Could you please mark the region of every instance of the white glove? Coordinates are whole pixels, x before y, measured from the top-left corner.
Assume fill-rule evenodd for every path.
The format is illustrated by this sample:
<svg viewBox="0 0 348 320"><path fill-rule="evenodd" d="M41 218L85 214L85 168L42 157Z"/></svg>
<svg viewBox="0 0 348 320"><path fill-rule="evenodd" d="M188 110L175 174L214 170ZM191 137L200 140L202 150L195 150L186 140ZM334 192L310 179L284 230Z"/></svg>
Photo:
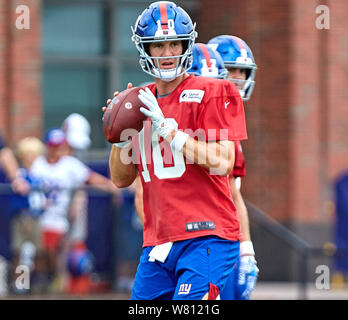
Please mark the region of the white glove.
<svg viewBox="0 0 348 320"><path fill-rule="evenodd" d="M242 294L243 299L244 298L248 298L255 287L259 271L256 260L255 260L254 256L241 256L240 258L240 262L238 278L238 285L243 286L245 289Z"/></svg>
<svg viewBox="0 0 348 320"><path fill-rule="evenodd" d="M150 89L146 87L145 91L141 89L139 92L138 98L142 101L143 104L147 106L148 109L141 107L140 110L146 116L151 118L154 128L158 133L161 137L165 139L175 128L172 122L165 118L159 106L156 98L153 94Z"/></svg>

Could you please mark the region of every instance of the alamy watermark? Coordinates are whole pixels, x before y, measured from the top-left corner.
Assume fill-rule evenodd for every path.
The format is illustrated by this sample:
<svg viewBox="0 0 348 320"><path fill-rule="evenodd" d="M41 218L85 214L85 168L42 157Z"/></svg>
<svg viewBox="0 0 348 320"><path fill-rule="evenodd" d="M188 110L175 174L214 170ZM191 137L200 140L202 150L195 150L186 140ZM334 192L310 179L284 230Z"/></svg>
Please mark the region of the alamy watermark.
<svg viewBox="0 0 348 320"><path fill-rule="evenodd" d="M15 281L15 285L18 290L25 290L23 289L29 290L30 288L30 269L28 266L24 265L20 265L16 267L15 273L18 275Z"/></svg>
<svg viewBox="0 0 348 320"><path fill-rule="evenodd" d="M318 265L315 270L315 273L320 275L316 277L315 284L316 289L321 290L330 290L330 268L326 265Z"/></svg>
<svg viewBox="0 0 348 320"><path fill-rule="evenodd" d="M330 29L330 10L328 6L324 5L318 5L315 10L315 13L319 15L316 19L315 22L315 24L316 28L320 30L325 29Z"/></svg>
<svg viewBox="0 0 348 320"><path fill-rule="evenodd" d="M133 142L132 148L134 152L130 155L129 148L123 148L120 153L120 159L123 164L127 165L131 163L136 164L142 163L144 170L147 165L153 163L155 171L157 171L159 175L178 174L186 164L191 164L195 163L208 166L210 175L222 175L226 174L226 160L231 157L228 148L222 146L215 142L229 140L229 133L228 129L210 129L206 130L202 129L198 129L194 131L191 129L185 129L183 132L196 139L188 140L186 144L191 150L197 151L197 158L193 159L193 155L184 157L182 153L175 150L166 140L160 141L157 130L142 130L138 136L138 131L134 129L126 129L122 131L120 138L121 142L125 142L131 137L136 137L137 142ZM169 166L173 166L171 170Z"/></svg>
<svg viewBox="0 0 348 320"><path fill-rule="evenodd" d="M16 28L20 30L26 29L30 29L30 10L28 6L26 5L20 5L16 7L16 11L17 17L15 23Z"/></svg>
<svg viewBox="0 0 348 320"><path fill-rule="evenodd" d="M318 5L315 10L315 13L319 15L315 20L315 24L316 28L320 30L325 29L330 29L330 10L328 6L326 5ZM16 8L16 12L17 16L15 24L17 29L21 30L26 29L30 29L30 10L28 6L26 5L18 5Z"/></svg>

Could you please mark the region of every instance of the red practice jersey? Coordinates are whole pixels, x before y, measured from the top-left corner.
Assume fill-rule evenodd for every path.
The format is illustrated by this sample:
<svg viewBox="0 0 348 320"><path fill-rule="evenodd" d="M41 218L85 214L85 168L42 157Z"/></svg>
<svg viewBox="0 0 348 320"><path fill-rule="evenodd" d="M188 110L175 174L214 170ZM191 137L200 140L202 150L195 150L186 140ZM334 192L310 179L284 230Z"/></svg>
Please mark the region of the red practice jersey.
<svg viewBox="0 0 348 320"><path fill-rule="evenodd" d="M235 161L233 169L230 175L230 178L232 174L235 177L244 177L246 174L246 164L240 141L234 141L235 149Z"/></svg>
<svg viewBox="0 0 348 320"><path fill-rule="evenodd" d="M151 126L152 121L148 120L139 135L133 138L133 159L137 164L143 187L144 219L144 247L209 235L215 235L224 239L235 240L240 240L240 227L235 208L230 194L228 177L214 174L200 165L184 157L182 152L172 150L169 144L161 139ZM176 89L167 96L157 99L160 107L165 117L172 120L177 127L197 140L212 141L227 140L234 141L247 139L243 102L235 85L228 81L190 75L180 83ZM148 87L156 95L156 85L152 84Z"/></svg>

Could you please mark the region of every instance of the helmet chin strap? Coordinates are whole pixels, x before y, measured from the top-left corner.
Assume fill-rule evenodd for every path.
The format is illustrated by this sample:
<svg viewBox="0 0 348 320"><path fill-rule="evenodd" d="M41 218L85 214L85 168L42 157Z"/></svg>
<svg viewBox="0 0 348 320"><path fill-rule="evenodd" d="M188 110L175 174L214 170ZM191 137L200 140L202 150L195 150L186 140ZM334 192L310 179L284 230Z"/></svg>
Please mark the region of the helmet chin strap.
<svg viewBox="0 0 348 320"><path fill-rule="evenodd" d="M243 99L245 95L245 90L241 89L239 89L239 90L240 95Z"/></svg>
<svg viewBox="0 0 348 320"><path fill-rule="evenodd" d="M159 70L159 69L155 67L153 69L154 76L166 82L168 82L172 81L178 77L181 73L182 69L182 66L177 67L179 68L175 68L167 70Z"/></svg>
<svg viewBox="0 0 348 320"><path fill-rule="evenodd" d="M153 71L155 75L155 77L159 78L164 81L169 82L175 79L177 77L175 77L177 73L176 68L168 70L160 70L157 68L153 68Z"/></svg>
<svg viewBox="0 0 348 320"><path fill-rule="evenodd" d="M246 98L246 94L249 87L250 87L251 81L250 79L247 79L243 87L244 88L240 90L242 98Z"/></svg>
<svg viewBox="0 0 348 320"><path fill-rule="evenodd" d="M227 79L231 81L237 86L237 87L240 94L242 98L245 98L247 91L250 86L252 82L250 79L245 80L241 80L230 78Z"/></svg>

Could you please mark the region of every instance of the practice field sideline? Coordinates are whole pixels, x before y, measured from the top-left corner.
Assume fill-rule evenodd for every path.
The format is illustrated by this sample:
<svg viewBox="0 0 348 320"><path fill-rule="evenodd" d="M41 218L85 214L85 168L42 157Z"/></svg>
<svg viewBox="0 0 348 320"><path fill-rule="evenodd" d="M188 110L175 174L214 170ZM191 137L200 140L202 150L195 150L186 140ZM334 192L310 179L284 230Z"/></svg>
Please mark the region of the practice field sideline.
<svg viewBox="0 0 348 320"><path fill-rule="evenodd" d="M253 300L298 300L301 295L300 292L300 287L297 283L267 282L259 282L251 296ZM16 296L12 295L1 299L0 300L75 300L129 300L130 296L126 294L111 293L107 294L79 295L42 295L20 296ZM348 288L342 289L338 289L320 290L316 289L314 285L308 283L306 295L308 300L348 300Z"/></svg>

